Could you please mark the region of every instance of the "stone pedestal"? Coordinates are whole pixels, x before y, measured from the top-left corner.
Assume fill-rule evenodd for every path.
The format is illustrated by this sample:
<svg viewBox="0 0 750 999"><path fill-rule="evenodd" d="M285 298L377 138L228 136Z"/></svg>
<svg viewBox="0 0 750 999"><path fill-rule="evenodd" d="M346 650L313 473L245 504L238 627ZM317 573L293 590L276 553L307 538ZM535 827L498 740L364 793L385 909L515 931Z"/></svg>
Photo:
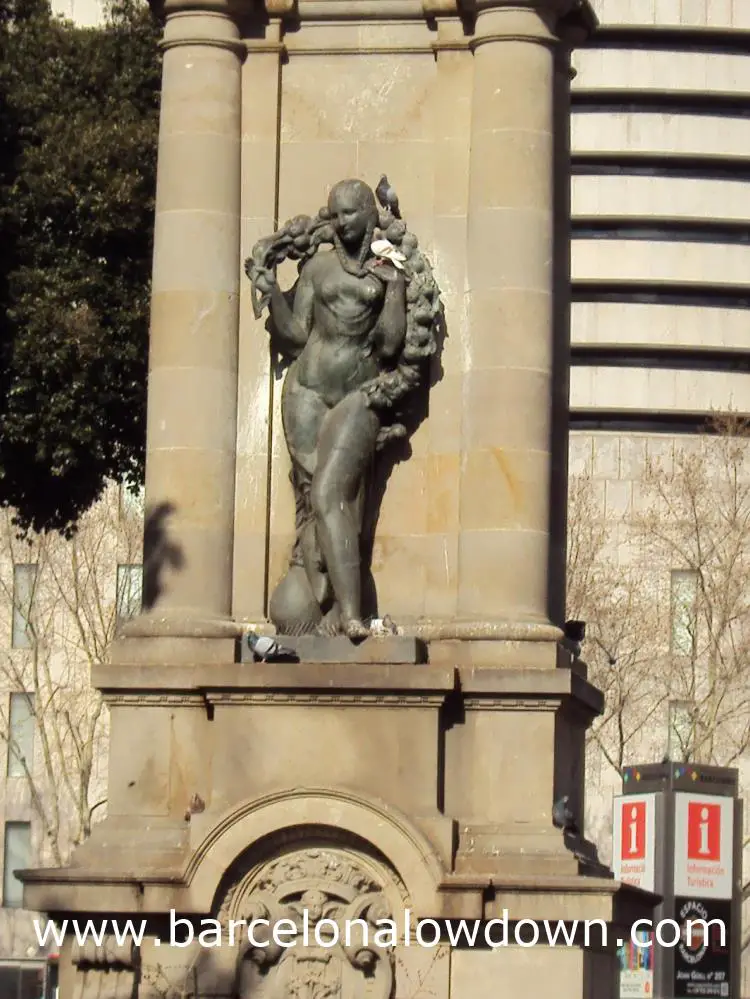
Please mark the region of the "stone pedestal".
<svg viewBox="0 0 750 999"><path fill-rule="evenodd" d="M168 0L154 275L147 481L148 607L94 678L112 713L108 814L64 870L26 872L25 904L63 919L126 916L144 923L139 946L63 947L61 997L332 997L336 999L480 999L507 990L608 999L616 993L614 948L635 918L650 915L652 897L616 883L581 834L552 824L552 802L567 794L574 817L583 816L584 734L603 701L559 643L564 610L565 398L567 381L565 131L570 41L594 25L588 4L571 0L268 0L263 4ZM433 264L445 308L446 339L433 365L428 411L410 440L411 457L393 464L378 521L372 564L382 617L391 614L405 634L356 647L339 641L293 640L299 662L254 663L239 638L245 625L265 629L268 598L288 561L295 515L279 413L280 379L269 359L265 332L239 293L242 254L280 220L319 208L333 183L351 175L375 184L384 171L396 186L405 216ZM229 935L233 919L304 918L315 926L357 919L362 933L392 917L394 943L300 944L295 950L269 949ZM494 951L451 936L463 918L469 935L507 924L508 946ZM565 921L571 946L547 946L545 921ZM514 933L520 919L542 942L531 950ZM587 918L607 925L608 940L582 932ZM218 921L223 946L213 942L205 920Z"/></svg>
<svg viewBox="0 0 750 999"><path fill-rule="evenodd" d="M552 789L568 775L555 773L555 744L561 726L582 731L600 705L599 695L573 671L479 670L419 665L323 664L103 667L94 676L113 716L109 813L63 871L33 871L26 874L26 905L60 915L102 919L123 913L145 927L143 943L132 954L108 956L107 943L87 963L67 949L62 999L78 995L86 974L105 995L225 997L254 994L260 986L240 930L234 946L227 939L228 918L258 918L280 893L299 903L302 892L316 891L328 898L326 912L341 919L360 895L380 899L379 918L393 918L399 943L387 958L396 982L381 995L410 997L416 981L427 978L434 996L483 996L499 967L507 983L551 994L556 978L563 973L570 995L614 996L613 948L634 918L648 912L648 895L617 884L579 839L566 837L551 824ZM510 932L505 960L483 949L433 945L433 923L416 930L420 920L467 920L465 932L484 934L473 920L495 920L493 942ZM528 950L514 944L515 921L538 925L545 941L544 921L564 921L576 946ZM140 982L138 993L113 991L116 983L136 967ZM196 939L191 947L174 933L175 917L191 922ZM600 927L583 939L583 920L603 920L610 937L603 945ZM365 982L352 973L343 999L365 995ZM224 946L209 947L212 923L224 922ZM283 877L271 875L286 864Z"/></svg>

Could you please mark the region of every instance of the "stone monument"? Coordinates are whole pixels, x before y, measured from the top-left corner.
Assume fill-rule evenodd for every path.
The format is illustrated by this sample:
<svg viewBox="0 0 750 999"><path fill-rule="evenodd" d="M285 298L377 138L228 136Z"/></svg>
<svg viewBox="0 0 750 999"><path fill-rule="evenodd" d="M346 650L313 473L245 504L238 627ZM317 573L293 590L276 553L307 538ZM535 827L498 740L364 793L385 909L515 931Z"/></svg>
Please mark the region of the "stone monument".
<svg viewBox="0 0 750 999"><path fill-rule="evenodd" d="M60 999L183 997L342 999L486 999L523 989L566 999L616 994L615 942L635 917L650 915L650 896L614 882L581 834L584 735L602 700L563 645L568 363L568 141L570 50L596 26L587 0L166 0L152 298L146 483L145 606L94 678L112 713L108 813L65 869L24 871L26 906L62 918L145 920L141 944L122 943L109 931L99 945L64 943ZM506 912L543 940L534 949L451 944L448 924L437 924L434 946L417 946L413 929L423 920L501 920ZM606 944L577 932L574 946L545 946L542 920L600 919L612 929ZM248 657L244 631L275 632L292 641L299 663L257 662ZM296 946L231 934L237 921L284 920ZM375 635L370 621L392 617L400 634ZM552 805L566 796L571 822L555 825ZM399 928L391 941L370 932L390 919ZM359 934L346 940L339 930L354 920Z"/></svg>

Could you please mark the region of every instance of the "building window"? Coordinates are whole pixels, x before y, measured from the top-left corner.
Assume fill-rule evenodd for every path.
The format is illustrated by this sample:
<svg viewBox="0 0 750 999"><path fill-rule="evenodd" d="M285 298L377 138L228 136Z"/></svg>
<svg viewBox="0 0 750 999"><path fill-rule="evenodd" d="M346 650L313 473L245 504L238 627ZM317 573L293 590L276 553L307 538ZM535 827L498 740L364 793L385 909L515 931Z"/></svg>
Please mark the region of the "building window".
<svg viewBox="0 0 750 999"><path fill-rule="evenodd" d="M674 570L671 574L671 601L672 623L671 645L674 654L684 656L693 656L696 646L698 575L695 571Z"/></svg>
<svg viewBox="0 0 750 999"><path fill-rule="evenodd" d="M16 564L14 568L13 591L13 609L12 648L33 648L33 632L31 626L31 613L37 574L37 564Z"/></svg>
<svg viewBox="0 0 750 999"><path fill-rule="evenodd" d="M54 987L44 964L37 961L21 961L15 962L2 960L0 964L0 995L5 999L50 999L56 994L50 990Z"/></svg>
<svg viewBox="0 0 750 999"><path fill-rule="evenodd" d="M33 757L33 750L35 726L34 707L34 695L22 692L13 692L10 696L8 734L7 777L21 777L26 775L26 767L31 768Z"/></svg>
<svg viewBox="0 0 750 999"><path fill-rule="evenodd" d="M29 822L6 822L5 827L4 847L3 894L3 906L8 907L21 908L23 901L23 883L15 876L15 871L24 869L29 867L31 863L31 827Z"/></svg>
<svg viewBox="0 0 750 999"><path fill-rule="evenodd" d="M143 569L142 564L127 564L117 566L117 617L119 623L140 614L142 603Z"/></svg>

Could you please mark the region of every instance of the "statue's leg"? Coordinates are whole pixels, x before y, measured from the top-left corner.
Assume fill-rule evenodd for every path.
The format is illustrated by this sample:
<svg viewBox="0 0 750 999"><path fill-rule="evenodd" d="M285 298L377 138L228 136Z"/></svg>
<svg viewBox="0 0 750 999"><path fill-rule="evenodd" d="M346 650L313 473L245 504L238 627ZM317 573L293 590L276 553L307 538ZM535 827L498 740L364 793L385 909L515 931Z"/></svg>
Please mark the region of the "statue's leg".
<svg viewBox="0 0 750 999"><path fill-rule="evenodd" d="M283 387L281 413L286 442L293 463L310 476L314 474L317 463L317 445L323 421L329 411L328 407L317 393L301 385L297 379L296 363L288 371Z"/></svg>
<svg viewBox="0 0 750 999"><path fill-rule="evenodd" d="M310 518L309 488L317 461L317 442L322 422L329 409L317 394L299 385L296 378L296 366L292 365L288 371L282 396L282 413L285 435L292 463L291 481L295 494L296 516L296 539L289 568L274 590L269 607L269 615L279 631L285 634L296 635L313 631L319 626L330 588L326 574L321 568L315 552L315 527Z"/></svg>
<svg viewBox="0 0 750 999"><path fill-rule="evenodd" d="M361 563L360 544L362 483L370 465L380 424L378 417L367 407L364 395L356 391L345 398L324 418L318 442L317 468L313 477L311 496L312 509L316 517L318 538L334 593L341 612L341 627L351 638L364 637L370 633L361 620Z"/></svg>

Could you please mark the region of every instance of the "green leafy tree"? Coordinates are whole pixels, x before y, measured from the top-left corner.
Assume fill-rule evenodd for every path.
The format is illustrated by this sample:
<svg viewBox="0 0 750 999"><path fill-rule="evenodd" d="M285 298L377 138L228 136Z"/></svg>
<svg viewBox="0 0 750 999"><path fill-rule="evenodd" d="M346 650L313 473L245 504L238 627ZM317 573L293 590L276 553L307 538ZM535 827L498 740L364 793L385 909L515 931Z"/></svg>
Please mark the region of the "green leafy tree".
<svg viewBox="0 0 750 999"><path fill-rule="evenodd" d="M22 528L71 530L111 478L137 483L143 473L149 296L160 81L159 26L140 0L115 0L101 29L81 28L52 15L46 0L0 0L0 427L0 504L13 507Z"/></svg>

